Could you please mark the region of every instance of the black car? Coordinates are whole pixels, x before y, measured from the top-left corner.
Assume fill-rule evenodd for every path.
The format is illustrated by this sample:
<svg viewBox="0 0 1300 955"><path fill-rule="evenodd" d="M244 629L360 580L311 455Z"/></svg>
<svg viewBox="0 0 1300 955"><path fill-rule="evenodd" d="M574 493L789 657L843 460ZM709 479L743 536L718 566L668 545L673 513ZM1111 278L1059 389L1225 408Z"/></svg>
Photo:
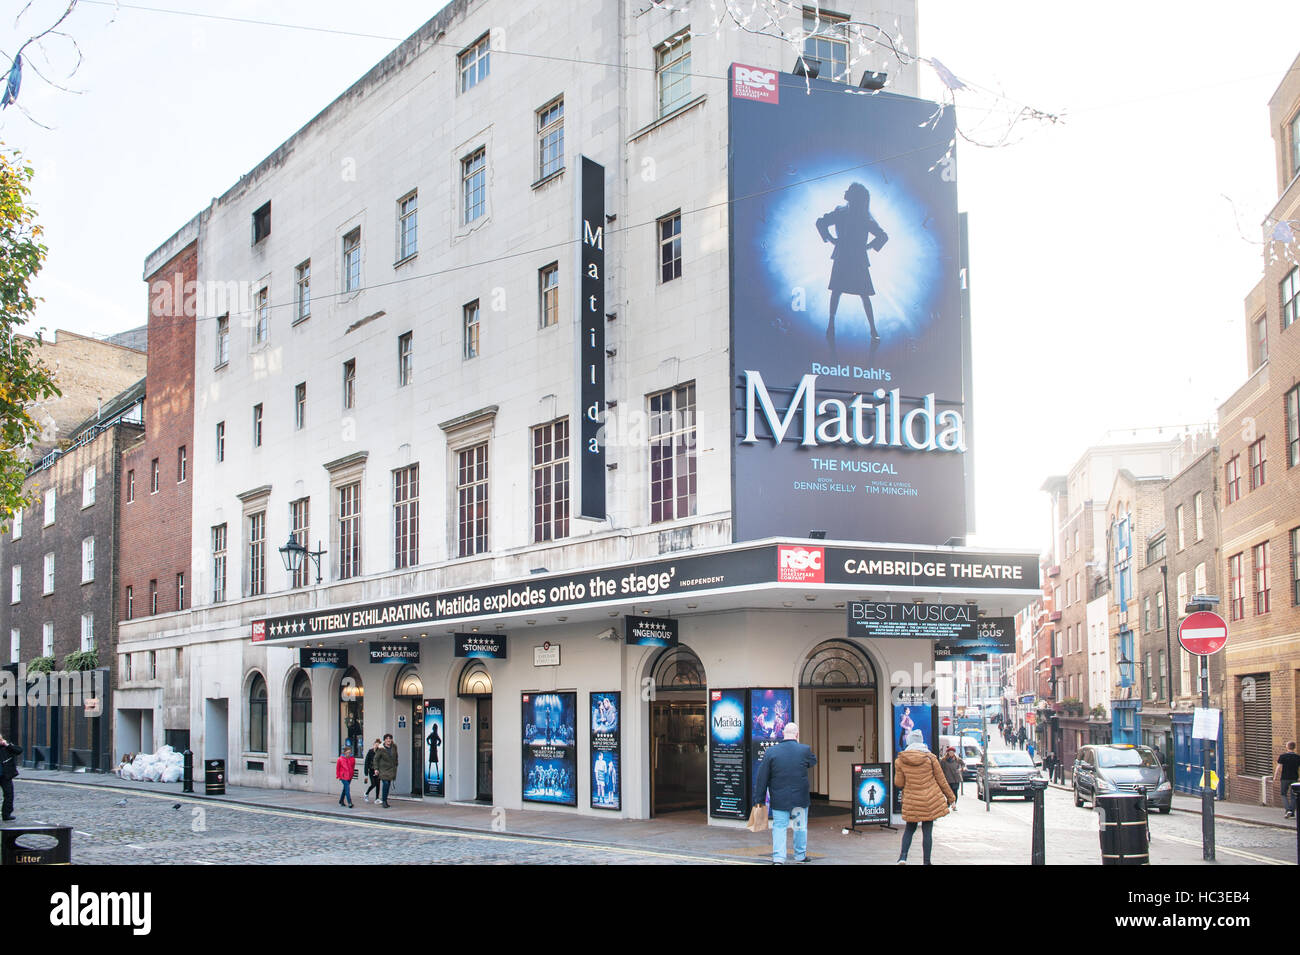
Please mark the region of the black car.
<svg viewBox="0 0 1300 955"><path fill-rule="evenodd" d="M1078 751L1073 768L1073 786L1075 807L1080 807L1087 801L1091 801L1095 807L1097 795L1127 792L1145 792L1147 808L1155 808L1164 815L1170 813L1172 808L1172 786L1155 751L1147 746L1128 744L1087 745Z"/></svg>

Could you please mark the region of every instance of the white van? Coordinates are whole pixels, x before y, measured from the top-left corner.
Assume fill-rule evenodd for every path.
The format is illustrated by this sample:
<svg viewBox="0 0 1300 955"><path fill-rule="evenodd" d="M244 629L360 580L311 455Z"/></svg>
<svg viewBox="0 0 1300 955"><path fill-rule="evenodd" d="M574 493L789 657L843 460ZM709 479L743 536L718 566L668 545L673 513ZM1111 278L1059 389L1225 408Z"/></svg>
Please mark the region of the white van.
<svg viewBox="0 0 1300 955"><path fill-rule="evenodd" d="M948 747L953 747L965 764L963 775L964 781L974 781L976 777L976 766L982 762L983 752L975 739L969 736L963 736L941 735L940 740L940 759L944 756Z"/></svg>

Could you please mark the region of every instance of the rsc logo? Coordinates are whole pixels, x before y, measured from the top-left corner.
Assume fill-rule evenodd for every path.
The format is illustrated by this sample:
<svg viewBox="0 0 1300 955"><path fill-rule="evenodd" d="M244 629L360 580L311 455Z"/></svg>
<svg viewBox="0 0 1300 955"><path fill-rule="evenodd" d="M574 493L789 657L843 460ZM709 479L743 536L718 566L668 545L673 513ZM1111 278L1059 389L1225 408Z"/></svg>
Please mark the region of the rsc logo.
<svg viewBox="0 0 1300 955"><path fill-rule="evenodd" d="M778 581L783 582L810 583L824 583L824 549L819 547L809 548L798 546L781 546L778 550Z"/></svg>

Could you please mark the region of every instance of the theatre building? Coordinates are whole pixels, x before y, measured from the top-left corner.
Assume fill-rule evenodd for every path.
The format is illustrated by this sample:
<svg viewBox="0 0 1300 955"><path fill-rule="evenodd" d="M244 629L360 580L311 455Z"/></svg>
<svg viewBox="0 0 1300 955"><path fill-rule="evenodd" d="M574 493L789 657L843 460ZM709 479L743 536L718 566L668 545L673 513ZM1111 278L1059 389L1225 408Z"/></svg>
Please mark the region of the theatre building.
<svg viewBox="0 0 1300 955"><path fill-rule="evenodd" d="M838 17L792 15L801 45L715 23L709 6L587 2L565 19L537 3L453 2L198 215L191 609L121 625L127 653L184 648L183 667L156 690L188 696L189 739L198 759L225 759L232 784L333 791L336 754L392 732L400 755L397 796L646 816L688 809L719 823L745 815L753 761L793 718L820 756L813 791L847 801L852 764L889 761L908 727L935 734L934 655L970 660L999 645L988 622L1012 616L1041 592L1037 555L970 549L969 340L951 111L915 98L918 66L878 47L869 64L855 61L863 23L897 23L915 50L916 4L847 2ZM800 49L820 60L818 79L790 74Z"/></svg>

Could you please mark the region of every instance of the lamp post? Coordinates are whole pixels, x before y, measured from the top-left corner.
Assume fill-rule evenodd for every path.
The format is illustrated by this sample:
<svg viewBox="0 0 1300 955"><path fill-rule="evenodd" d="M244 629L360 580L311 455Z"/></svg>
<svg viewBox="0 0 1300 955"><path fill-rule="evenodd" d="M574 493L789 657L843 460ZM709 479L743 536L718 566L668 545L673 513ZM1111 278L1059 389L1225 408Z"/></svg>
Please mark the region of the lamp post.
<svg viewBox="0 0 1300 955"><path fill-rule="evenodd" d="M320 548L320 541L316 551L309 551L304 544L297 541L296 535L291 533L289 540L283 547L279 548L286 569L291 574L295 574L300 570L304 557L309 557L315 562L317 575L316 584L320 584L322 580L320 565L320 558L327 552Z"/></svg>

